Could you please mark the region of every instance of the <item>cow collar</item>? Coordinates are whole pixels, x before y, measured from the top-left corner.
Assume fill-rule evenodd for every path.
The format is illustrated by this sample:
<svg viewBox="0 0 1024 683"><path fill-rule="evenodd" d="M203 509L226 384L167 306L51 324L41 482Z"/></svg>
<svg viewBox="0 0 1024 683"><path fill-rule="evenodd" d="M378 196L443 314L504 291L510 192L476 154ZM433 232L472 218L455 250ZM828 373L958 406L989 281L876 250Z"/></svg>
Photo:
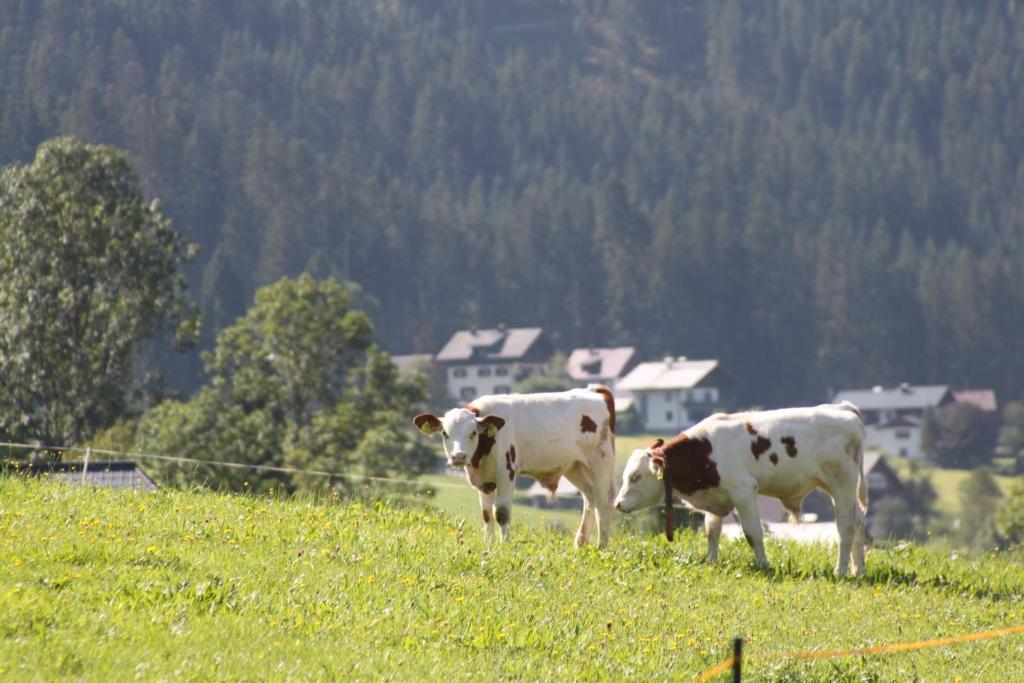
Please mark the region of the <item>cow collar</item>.
<svg viewBox="0 0 1024 683"><path fill-rule="evenodd" d="M662 478L664 486L665 528L666 539L671 543L674 539L673 495L673 488L668 470L669 460L665 453L664 449L659 447L651 451L652 458L660 460L662 464Z"/></svg>

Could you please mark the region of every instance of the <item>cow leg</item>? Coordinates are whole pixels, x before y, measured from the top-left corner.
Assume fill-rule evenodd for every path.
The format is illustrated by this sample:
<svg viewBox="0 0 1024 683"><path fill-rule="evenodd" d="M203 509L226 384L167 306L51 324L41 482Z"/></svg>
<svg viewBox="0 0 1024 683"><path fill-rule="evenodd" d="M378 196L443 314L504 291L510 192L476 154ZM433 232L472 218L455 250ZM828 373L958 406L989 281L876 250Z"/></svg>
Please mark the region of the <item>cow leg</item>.
<svg viewBox="0 0 1024 683"><path fill-rule="evenodd" d="M614 450L599 456L607 459L596 463L593 489L598 535L598 542L599 548L607 545L613 522L613 517L611 505L615 492L613 478Z"/></svg>
<svg viewBox="0 0 1024 683"><path fill-rule="evenodd" d="M854 537L857 531L856 503L852 495L847 495L847 488L835 487L835 494L833 499L836 517L836 524L839 537L839 550L836 565L834 570L837 575L844 576L848 573L849 563Z"/></svg>
<svg viewBox="0 0 1024 683"><path fill-rule="evenodd" d="M707 538L707 560L710 562L716 562L718 557L719 543L723 521L722 517L709 512L704 512L704 526Z"/></svg>
<svg viewBox="0 0 1024 683"><path fill-rule="evenodd" d="M865 554L866 538L865 517L863 511L856 504L854 508L855 522L856 526L853 538L851 552L852 563L853 567L852 572L853 576L863 576L865 572Z"/></svg>
<svg viewBox="0 0 1024 683"><path fill-rule="evenodd" d="M495 498L493 491L488 494L481 490L478 490L480 506L484 524L485 537L488 542L493 540L495 529L494 511L493 510Z"/></svg>
<svg viewBox="0 0 1024 683"><path fill-rule="evenodd" d="M595 506L594 483L589 473L577 464L565 472L564 476L581 492L584 500L584 506L580 524L575 539L575 546L581 547L587 544L590 538L591 531L595 521Z"/></svg>
<svg viewBox="0 0 1024 683"><path fill-rule="evenodd" d="M514 488L513 484L514 480L506 483L503 477L500 478L496 494L495 507L495 519L499 527L501 540L506 543L509 539L509 527L511 520L511 504Z"/></svg>
<svg viewBox="0 0 1024 683"><path fill-rule="evenodd" d="M753 550L757 565L763 568L769 567L763 543L763 531L757 505L757 487L753 486L747 495L743 496L742 500L736 502L736 508L746 540Z"/></svg>

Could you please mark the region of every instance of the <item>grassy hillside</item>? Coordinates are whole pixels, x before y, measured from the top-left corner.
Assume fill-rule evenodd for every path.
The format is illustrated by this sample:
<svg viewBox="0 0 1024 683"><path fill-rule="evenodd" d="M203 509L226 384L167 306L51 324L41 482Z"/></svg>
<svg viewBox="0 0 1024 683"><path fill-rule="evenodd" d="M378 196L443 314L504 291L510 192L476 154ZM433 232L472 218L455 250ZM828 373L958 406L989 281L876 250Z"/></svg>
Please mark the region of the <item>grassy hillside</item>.
<svg viewBox="0 0 1024 683"><path fill-rule="evenodd" d="M572 551L567 536L542 529L523 529L511 544L486 547L477 530L436 512L383 504L318 502L170 491L150 495L85 489L0 479L0 543L0 675L14 679L252 679L377 680L685 679L718 662L734 634L747 636L749 654L809 649L853 647L958 634L1024 622L1024 568L1005 559L952 560L912 547L869 554L867 580L839 581L831 577L829 550L770 543L775 572L755 571L746 545L726 544L717 567L701 563L702 538L687 533L672 547L661 538L616 537L609 550ZM1024 636L928 651L835 661L749 663L750 678L847 679L1010 680L1024 673Z"/></svg>

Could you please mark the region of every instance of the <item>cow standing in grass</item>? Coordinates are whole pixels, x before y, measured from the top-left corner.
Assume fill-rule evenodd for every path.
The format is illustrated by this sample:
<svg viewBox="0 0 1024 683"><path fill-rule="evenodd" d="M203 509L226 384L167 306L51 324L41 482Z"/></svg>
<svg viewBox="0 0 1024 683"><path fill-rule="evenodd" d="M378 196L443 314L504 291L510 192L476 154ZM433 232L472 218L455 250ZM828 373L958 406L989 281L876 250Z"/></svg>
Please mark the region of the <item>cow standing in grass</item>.
<svg viewBox="0 0 1024 683"><path fill-rule="evenodd" d="M609 389L600 385L591 385L587 388L555 393L485 396L476 399L464 408L454 408L440 418L426 413L414 417L415 425L426 435L440 433L450 466L465 468L468 481L478 490L487 539L493 538L495 522L499 526L502 540L508 540L512 498L516 476L523 474L534 478L553 493L563 475L580 490L584 499L583 515L575 540L577 547L587 544L596 521L599 546L607 543L611 525L611 499L614 494L613 474L615 462L614 438L615 422L614 399Z"/></svg>
<svg viewBox="0 0 1024 683"><path fill-rule="evenodd" d="M860 413L853 404L846 402L837 405L713 415L664 444L660 439L650 447L634 451L625 467L622 486L614 506L624 513L657 504L670 491L698 510L704 510L710 562L716 560L723 517L735 509L759 565L767 566L757 502L758 494L779 498L795 519L799 516L803 498L818 486L827 492L834 502L837 528L840 540L835 573L845 576L852 555L854 575L864 573L866 492L863 470L864 429Z"/></svg>

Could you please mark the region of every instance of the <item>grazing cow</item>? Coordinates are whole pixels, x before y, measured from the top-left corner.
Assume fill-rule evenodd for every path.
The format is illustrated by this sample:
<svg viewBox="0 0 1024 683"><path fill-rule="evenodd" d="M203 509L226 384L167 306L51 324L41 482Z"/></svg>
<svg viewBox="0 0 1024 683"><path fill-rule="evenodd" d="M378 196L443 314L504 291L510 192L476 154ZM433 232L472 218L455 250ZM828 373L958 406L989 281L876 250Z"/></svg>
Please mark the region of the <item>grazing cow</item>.
<svg viewBox="0 0 1024 683"><path fill-rule="evenodd" d="M614 507L626 513L657 504L664 490L666 506L670 505L670 494L678 494L691 506L704 512L710 562L716 560L723 517L735 509L759 565L767 566L757 502L758 494L779 498L794 518L798 518L803 498L817 486L825 490L834 501L840 545L835 573L845 576L852 552L854 576L864 573L865 534L864 519L868 503L862 463L864 428L859 410L850 402L840 404L757 412L713 415L665 443L659 438L650 448L633 451L623 473L623 483Z"/></svg>
<svg viewBox="0 0 1024 683"><path fill-rule="evenodd" d="M415 425L426 435L440 433L449 465L465 468L468 481L478 492L487 539L493 538L495 521L499 527L502 539L507 541L515 479L518 474L530 475L553 493L563 475L580 490L584 498L583 516L575 540L577 547L587 543L596 518L599 546L607 542L612 520L610 510L614 487L613 474L615 462L614 437L615 421L614 400L610 390L600 385L591 385L586 388L554 393L485 396L475 399L467 407L449 410L441 419L429 413L414 417Z"/></svg>

